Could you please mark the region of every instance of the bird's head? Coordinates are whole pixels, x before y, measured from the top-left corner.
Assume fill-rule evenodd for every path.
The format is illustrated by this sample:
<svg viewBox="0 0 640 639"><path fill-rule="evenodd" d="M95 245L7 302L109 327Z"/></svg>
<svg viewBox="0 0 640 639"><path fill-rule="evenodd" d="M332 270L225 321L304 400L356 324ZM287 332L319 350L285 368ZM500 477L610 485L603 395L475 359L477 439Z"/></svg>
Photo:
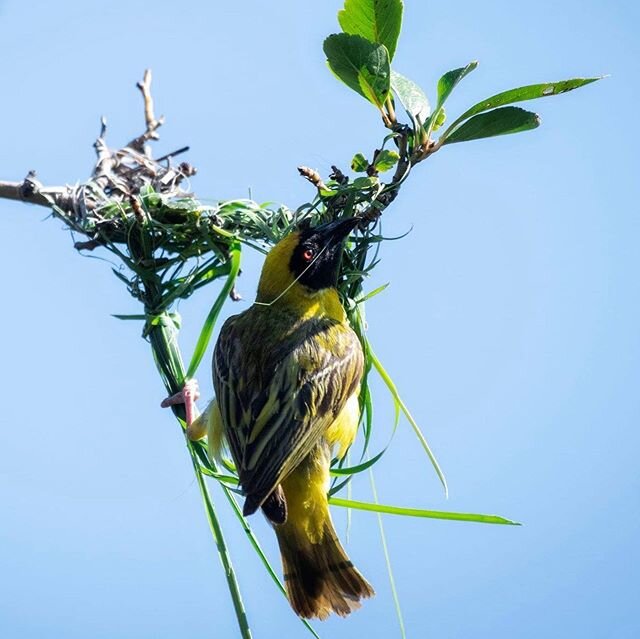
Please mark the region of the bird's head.
<svg viewBox="0 0 640 639"><path fill-rule="evenodd" d="M335 221L312 228L304 228L293 232L283 238L268 254L263 267L259 284L257 302L274 304L276 300L296 303L305 299L312 299L328 289L336 289L344 240L359 222L359 218L349 218Z"/></svg>

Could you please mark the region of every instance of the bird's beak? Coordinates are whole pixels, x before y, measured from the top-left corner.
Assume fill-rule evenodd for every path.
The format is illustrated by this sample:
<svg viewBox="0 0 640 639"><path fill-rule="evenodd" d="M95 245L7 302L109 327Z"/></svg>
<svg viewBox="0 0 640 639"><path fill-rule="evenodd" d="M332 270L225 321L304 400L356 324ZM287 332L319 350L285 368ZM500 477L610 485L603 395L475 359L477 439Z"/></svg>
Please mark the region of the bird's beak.
<svg viewBox="0 0 640 639"><path fill-rule="evenodd" d="M347 219L336 220L314 228L314 234L317 238L318 243L322 246L327 246L341 243L358 224L362 220L358 217L345 218Z"/></svg>

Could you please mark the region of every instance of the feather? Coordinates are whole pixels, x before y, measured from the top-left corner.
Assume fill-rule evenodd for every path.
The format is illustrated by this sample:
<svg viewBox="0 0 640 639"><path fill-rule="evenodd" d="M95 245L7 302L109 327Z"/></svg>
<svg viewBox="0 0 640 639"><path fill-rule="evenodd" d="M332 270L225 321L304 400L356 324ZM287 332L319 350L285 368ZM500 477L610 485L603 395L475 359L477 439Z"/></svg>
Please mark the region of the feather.
<svg viewBox="0 0 640 639"><path fill-rule="evenodd" d="M349 399L357 390L362 372L363 356L357 337L347 324L325 317L300 318L286 310L270 307L254 306L241 314L230 318L222 328L214 354L214 384L227 439L238 470L241 485L247 495L252 497L250 510L257 509L282 480L302 461L334 421Z"/></svg>

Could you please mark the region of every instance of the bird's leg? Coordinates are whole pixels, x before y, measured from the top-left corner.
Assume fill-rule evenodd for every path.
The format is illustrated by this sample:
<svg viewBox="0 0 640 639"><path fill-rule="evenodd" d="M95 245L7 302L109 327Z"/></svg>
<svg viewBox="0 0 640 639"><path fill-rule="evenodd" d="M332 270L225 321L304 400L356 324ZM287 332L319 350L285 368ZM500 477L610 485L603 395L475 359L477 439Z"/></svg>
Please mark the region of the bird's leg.
<svg viewBox="0 0 640 639"><path fill-rule="evenodd" d="M186 422L188 427L198 418L199 414L195 402L199 399L200 395L197 379L187 379L181 391L171 396L164 399L161 404L161 407L166 408L174 405L183 404L185 405Z"/></svg>

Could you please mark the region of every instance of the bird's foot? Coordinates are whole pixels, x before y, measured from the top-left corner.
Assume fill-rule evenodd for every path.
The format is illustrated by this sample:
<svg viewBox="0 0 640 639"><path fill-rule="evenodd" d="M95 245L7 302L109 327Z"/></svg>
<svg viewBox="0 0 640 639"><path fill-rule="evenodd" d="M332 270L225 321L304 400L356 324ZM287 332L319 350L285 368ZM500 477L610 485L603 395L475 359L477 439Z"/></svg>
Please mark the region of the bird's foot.
<svg viewBox="0 0 640 639"><path fill-rule="evenodd" d="M166 408L174 405L185 404L185 409L187 427L190 426L198 416L198 412L195 403L199 399L200 395L198 383L196 379L187 379L181 391L171 396L164 399L161 404L161 407Z"/></svg>

